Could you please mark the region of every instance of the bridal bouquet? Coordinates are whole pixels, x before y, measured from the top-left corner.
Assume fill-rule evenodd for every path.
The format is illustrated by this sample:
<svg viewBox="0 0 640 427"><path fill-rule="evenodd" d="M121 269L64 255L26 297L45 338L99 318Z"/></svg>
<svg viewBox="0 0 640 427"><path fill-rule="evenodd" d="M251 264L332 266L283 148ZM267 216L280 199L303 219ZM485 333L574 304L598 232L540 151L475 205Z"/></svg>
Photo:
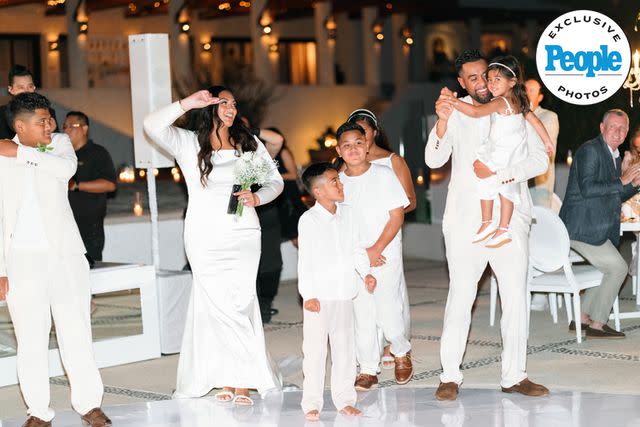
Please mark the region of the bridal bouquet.
<svg viewBox="0 0 640 427"><path fill-rule="evenodd" d="M273 161L269 161L263 158L255 152L248 151L242 154L235 164L234 169L234 173L236 185L233 186L232 193L228 209L229 215L234 213L238 216L242 216L243 208L243 204L238 202L238 198L232 194L239 191L249 189L253 184L263 185L267 182L272 172L277 166L277 162Z"/></svg>

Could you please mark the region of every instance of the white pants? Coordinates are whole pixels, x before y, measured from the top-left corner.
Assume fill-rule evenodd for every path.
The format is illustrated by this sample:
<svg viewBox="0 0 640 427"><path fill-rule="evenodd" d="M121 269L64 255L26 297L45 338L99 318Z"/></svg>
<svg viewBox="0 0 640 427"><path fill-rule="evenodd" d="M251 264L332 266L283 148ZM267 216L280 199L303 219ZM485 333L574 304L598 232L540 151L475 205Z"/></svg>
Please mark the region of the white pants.
<svg viewBox="0 0 640 427"><path fill-rule="evenodd" d="M353 304L352 300L320 300L320 310L317 314L304 309L303 336L303 372L304 376L301 406L305 413L314 410L322 411L323 405L323 396L328 340L331 350L331 392L333 403L338 411L347 406L354 406L357 399L354 383L356 376L356 363L354 339Z"/></svg>
<svg viewBox="0 0 640 427"><path fill-rule="evenodd" d="M402 276L400 290L401 297L402 303L402 313L406 339L410 341L411 339L411 321L410 304L406 280L404 275L404 271L402 271ZM379 327L378 332L380 343L381 349L391 344L386 340L382 331Z"/></svg>
<svg viewBox="0 0 640 427"><path fill-rule="evenodd" d="M49 422L54 416L54 411L49 407L50 393L48 362L49 342L52 314L55 324L57 340L61 357L71 388L71 402L74 409L81 415L102 404L103 385L94 359L90 315L90 288L88 263L84 255L61 256L53 253L14 250L9 254L7 266L9 285L7 302L17 339L17 371L21 390L30 415Z"/></svg>
<svg viewBox="0 0 640 427"><path fill-rule="evenodd" d="M471 318L471 310L477 294L477 284L485 269L488 261L495 274L499 290L502 311L501 330L503 347L502 356L502 387L510 387L527 377L526 372L527 331L526 282L528 255L528 235L529 227L519 215L513 215L510 228L513 239L511 243L494 249L471 243L470 234L467 230L454 229L444 234L450 281L440 348L440 354L443 371L440 377L441 382L462 383L463 377L460 369L468 337Z"/></svg>
<svg viewBox="0 0 640 427"><path fill-rule="evenodd" d="M371 273L377 280L377 286L371 295L360 281L358 293L354 301L356 352L361 374L377 375L382 350L378 332L378 327L391 345L390 352L396 356L403 356L412 348L406 336L405 319L403 315L403 299L401 291L403 266L401 259L388 260L387 264L372 269Z"/></svg>

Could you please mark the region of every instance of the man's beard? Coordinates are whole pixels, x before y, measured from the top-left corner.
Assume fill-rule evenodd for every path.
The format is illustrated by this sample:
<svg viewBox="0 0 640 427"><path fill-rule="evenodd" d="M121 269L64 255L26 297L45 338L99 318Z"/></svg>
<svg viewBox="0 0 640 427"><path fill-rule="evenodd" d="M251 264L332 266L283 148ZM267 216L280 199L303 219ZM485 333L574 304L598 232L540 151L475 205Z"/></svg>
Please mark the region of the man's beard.
<svg viewBox="0 0 640 427"><path fill-rule="evenodd" d="M475 101L481 104L485 104L491 101L492 97L490 92L488 90L487 92L487 96L484 98L479 97L477 94L477 92L472 95L473 94L469 94Z"/></svg>

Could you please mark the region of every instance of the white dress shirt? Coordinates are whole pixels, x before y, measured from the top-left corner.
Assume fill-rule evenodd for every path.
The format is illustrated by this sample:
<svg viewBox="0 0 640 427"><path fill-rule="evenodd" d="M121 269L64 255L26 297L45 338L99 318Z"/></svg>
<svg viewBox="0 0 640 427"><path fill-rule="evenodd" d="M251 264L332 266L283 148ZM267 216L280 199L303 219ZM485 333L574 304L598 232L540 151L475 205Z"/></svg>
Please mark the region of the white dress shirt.
<svg viewBox="0 0 640 427"><path fill-rule="evenodd" d="M607 147L612 156L614 167L614 169L617 169L616 161L620 156L619 149L613 150L611 148L608 144L604 143Z"/></svg>
<svg viewBox="0 0 640 427"><path fill-rule="evenodd" d="M358 283L363 282L358 277L358 273L364 278L369 272L369 262L364 248L357 244L359 232L357 222L353 221L352 210L347 206L338 206L335 215L328 211L320 203L316 203L313 207L304 213L299 220L298 229L299 236L298 269L298 290L304 300L316 298L320 300L352 300L356 295Z"/></svg>
<svg viewBox="0 0 640 427"><path fill-rule="evenodd" d="M35 168L29 164L24 176L23 189L23 197L16 224L13 234L12 245L12 249L35 250L37 251L49 249L49 244L46 233L43 219L44 217L37 195L35 185ZM17 135L13 139L18 145L18 153L23 146L19 141Z"/></svg>

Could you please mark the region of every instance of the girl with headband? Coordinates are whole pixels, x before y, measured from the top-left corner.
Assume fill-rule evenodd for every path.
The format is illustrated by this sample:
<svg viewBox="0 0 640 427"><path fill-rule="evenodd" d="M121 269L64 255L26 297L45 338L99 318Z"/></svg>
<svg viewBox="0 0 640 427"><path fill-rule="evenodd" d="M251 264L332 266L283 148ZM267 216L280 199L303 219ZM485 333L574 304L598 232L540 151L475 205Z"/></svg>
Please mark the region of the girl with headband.
<svg viewBox="0 0 640 427"><path fill-rule="evenodd" d="M525 119L533 126L545 145L549 154L554 153L554 147L548 134L542 123L531 110L523 80L523 72L516 58L512 56L496 57L487 67L487 81L489 89L494 98L489 103L477 106L460 101L454 97L450 99L452 106L466 115L473 117L482 117L490 115L491 125L487 141L478 152L478 160L495 172L489 178L477 180L481 202L482 222L473 239L474 243L486 242L485 247L498 248L512 241L509 227L515 204L521 203L518 183L498 181L495 171L505 168L526 158L527 154ZM497 227L492 217L494 200L498 198L500 202L500 217Z"/></svg>
<svg viewBox="0 0 640 427"><path fill-rule="evenodd" d="M347 121L361 126L365 132L365 139L367 146L367 159L372 163L383 165L392 169L401 184L410 203L405 209L406 214L416 209L416 195L410 171L405 160L394 152L389 145L386 135L380 125L377 118L369 109L357 109L350 114ZM411 336L410 325L410 307L404 272L401 279L400 291L403 303L403 319L405 327L405 334L408 340ZM381 360L383 369L394 369L395 365L394 358L390 351L390 346L388 342L382 343L383 353Z"/></svg>

